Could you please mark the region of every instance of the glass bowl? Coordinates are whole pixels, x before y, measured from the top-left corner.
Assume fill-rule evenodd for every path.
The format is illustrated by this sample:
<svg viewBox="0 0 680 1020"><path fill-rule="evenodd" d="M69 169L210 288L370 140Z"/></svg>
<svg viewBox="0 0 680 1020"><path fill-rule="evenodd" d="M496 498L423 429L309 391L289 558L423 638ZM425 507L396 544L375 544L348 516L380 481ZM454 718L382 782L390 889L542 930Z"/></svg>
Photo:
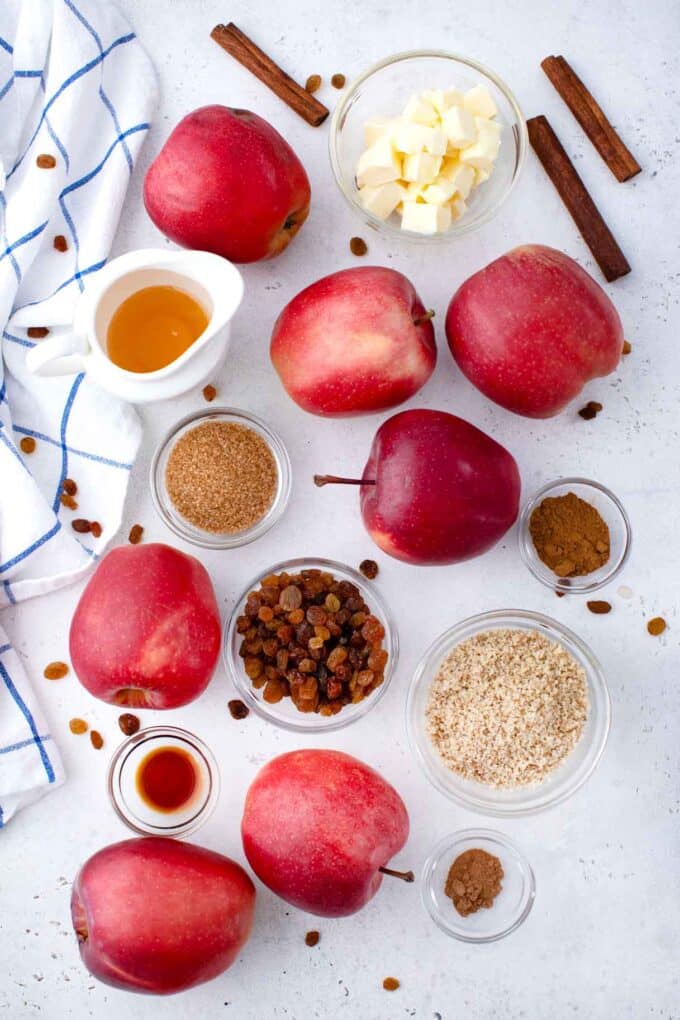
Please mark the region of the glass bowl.
<svg viewBox="0 0 680 1020"><path fill-rule="evenodd" d="M280 562L257 575L238 599L225 629L223 649L226 668L242 700L260 716L280 727L299 732L328 732L340 729L358 720L378 704L385 694L398 661L398 636L389 610L380 592L357 571L336 561L319 558L299 558ZM282 572L295 573L304 569L317 569L332 573L337 579L350 581L357 587L372 613L380 620L386 630L383 645L389 656L382 685L357 704L346 705L336 716L323 716L317 713L302 713L295 706L289 696L275 704L269 704L262 699L262 691L254 688L243 667L243 661L238 653L241 636L236 630L237 619L243 612L248 593L258 587L264 577Z"/></svg>
<svg viewBox="0 0 680 1020"><path fill-rule="evenodd" d="M529 915L535 899L535 878L531 867L521 850L503 834L489 829L466 829L443 838L434 849L425 864L421 882L421 892L424 905L437 926L448 935L468 943L486 943L499 940L517 929ZM482 849L500 859L504 874L501 890L490 908L483 908L465 918L459 914L444 890L449 869L454 860L462 853L471 849Z"/></svg>
<svg viewBox="0 0 680 1020"><path fill-rule="evenodd" d="M496 74L476 61L446 51L422 50L400 53L385 59L371 67L350 84L336 107L331 120L329 142L330 162L335 179L346 201L367 226L392 239L404 239L424 243L441 243L466 235L491 219L505 202L518 179L526 157L528 142L525 120L513 94ZM403 108L412 94L423 90L459 88L464 90L482 83L492 96L498 109L496 119L503 129L500 151L489 180L472 192L466 213L445 232L429 235L402 230L398 218L393 215L385 222L367 212L360 203L355 178L356 164L364 148L363 125L367 120L377 117L395 117Z"/></svg>
<svg viewBox="0 0 680 1020"><path fill-rule="evenodd" d="M243 546L259 538L272 528L284 513L290 497L292 480L291 464L287 451L281 439L266 423L256 416L242 410L230 407L217 407L191 414L178 421L161 441L154 454L150 468L150 488L155 509L162 520L175 534L189 542L207 549L229 549ZM248 427L260 435L269 447L276 463L278 478L277 490L271 505L263 517L250 527L242 531L231 533L213 533L195 526L179 513L172 502L166 488L165 476L169 455L178 439L192 428L209 421L234 422Z"/></svg>
<svg viewBox="0 0 680 1020"><path fill-rule="evenodd" d="M419 663L409 690L406 709L409 740L417 761L434 786L451 800L471 810L494 816L517 816L533 814L561 803L578 790L593 772L603 752L610 726L610 699L602 669L590 649L576 634L547 616L523 610L501 610L481 614L464 620L443 633L428 649ZM562 764L537 784L508 789L498 788L462 777L445 766L428 737L425 724L425 712L431 682L442 662L456 644L481 632L500 628L537 631L562 645L585 670L589 703L587 719L579 742Z"/></svg>
<svg viewBox="0 0 680 1020"><path fill-rule="evenodd" d="M630 522L624 507L614 493L599 483L582 478L561 478L544 486L527 502L520 517L518 533L519 546L521 558L534 576L546 586L561 593L585 594L593 592L607 584L620 572L628 557L631 547L632 535ZM529 531L529 522L534 509L547 497L559 497L570 492L594 506L608 526L610 535L610 556L608 561L597 570L579 577L561 578L539 558Z"/></svg>
<svg viewBox="0 0 680 1020"><path fill-rule="evenodd" d="M108 791L114 809L123 822L134 831L146 835L177 837L194 832L207 820L216 805L220 787L217 762L207 745L195 735L183 729L169 726L157 726L140 730L124 741L115 752L110 763L108 778ZM146 756L154 750L167 747L177 747L191 757L197 777L197 786L187 804L170 813L155 809L143 800L136 787L137 770Z"/></svg>

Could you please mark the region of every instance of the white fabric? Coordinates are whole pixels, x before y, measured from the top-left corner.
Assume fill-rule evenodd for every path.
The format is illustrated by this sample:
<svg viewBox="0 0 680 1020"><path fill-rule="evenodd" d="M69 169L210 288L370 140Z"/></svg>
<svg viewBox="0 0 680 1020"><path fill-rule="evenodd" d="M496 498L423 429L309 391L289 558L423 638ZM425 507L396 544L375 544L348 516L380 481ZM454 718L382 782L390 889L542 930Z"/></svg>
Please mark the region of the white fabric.
<svg viewBox="0 0 680 1020"><path fill-rule="evenodd" d="M68 331L78 297L108 256L135 159L148 130L157 90L154 70L124 16L106 0L2 0L0 7L0 423L0 608L73 582L89 568L120 525L129 474L141 438L140 425L133 409L98 389L86 377L34 378L25 369L26 352L36 341L27 336L28 327L48 327L52 336ZM24 670L0 629L0 823L64 775ZM76 534L70 525L74 516L100 522L101 538ZM78 509L75 513L59 503L65 477L76 480ZM40 169L35 160L41 153L55 156L54 169ZM24 454L19 443L24 436L36 439L35 452ZM69 249L62 253L53 247L55 235L64 236Z"/></svg>

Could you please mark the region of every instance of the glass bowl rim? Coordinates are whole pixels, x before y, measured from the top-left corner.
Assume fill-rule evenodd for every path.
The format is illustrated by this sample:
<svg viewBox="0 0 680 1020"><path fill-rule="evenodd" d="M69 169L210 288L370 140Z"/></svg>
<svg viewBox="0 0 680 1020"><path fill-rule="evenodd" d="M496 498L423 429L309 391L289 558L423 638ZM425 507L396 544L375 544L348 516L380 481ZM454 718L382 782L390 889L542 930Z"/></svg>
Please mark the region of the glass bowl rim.
<svg viewBox="0 0 680 1020"><path fill-rule="evenodd" d="M429 853L422 870L421 881L421 898L426 910L439 929L449 936L470 944L486 944L498 941L515 931L522 925L531 912L535 901L536 891L536 882L535 873L526 855L514 841L499 831L484 827L471 827L453 832L441 838ZM434 867L448 851L452 851L455 846L468 840L483 840L487 840L514 852L526 872L527 886L526 901L518 915L511 924L498 933L483 936L467 935L446 925L434 905L429 894L432 886L432 876Z"/></svg>
<svg viewBox="0 0 680 1020"><path fill-rule="evenodd" d="M400 237L408 241L422 244L450 242L464 236L489 222L497 213L513 191L520 177L527 158L529 143L526 121L515 95L499 75L481 62L452 51L437 49L418 49L401 51L377 61L351 81L343 93L331 116L329 134L328 149L333 177L345 201L357 215L379 232L384 231L391 237ZM340 123L348 106L359 88L368 80L383 69L408 60L428 58L446 59L456 64L464 64L492 82L503 95L513 111L518 127L516 167L509 185L500 197L473 221L462 217L457 225L444 232L430 235L424 235L404 230L377 218L365 210L343 184L338 155L338 141L340 134Z"/></svg>
<svg viewBox="0 0 680 1020"><path fill-rule="evenodd" d="M332 732L343 728L364 717L384 696L396 671L399 655L399 645L398 634L393 616L383 595L375 585L352 567L335 560L319 557L296 557L279 562L258 573L237 597L223 629L222 648L223 661L228 675L239 695L259 717L276 726L293 732L313 734ZM336 570L346 575L351 581L367 591L371 600L378 610L377 615L385 627L390 643L390 654L382 685L355 706L348 706L334 716L320 717L317 712L310 714L313 719L328 718L329 722L318 725L298 723L294 720L280 719L257 698L250 685L236 668L237 663L232 651L233 639L239 610L248 594L264 577L274 573L293 572L297 569Z"/></svg>
<svg viewBox="0 0 680 1020"><path fill-rule="evenodd" d="M158 724L142 728L125 738L114 751L108 767L106 783L110 801L118 817L129 829L143 836L157 836L161 838L176 838L194 833L208 820L215 808L220 795L221 785L219 768L216 758L207 744L193 732L180 727L162 724ZM208 793L202 805L192 817L174 827L169 826L164 829L137 820L135 816L126 814L118 802L115 779L119 776L125 763L127 753L133 749L136 744L150 736L155 739L163 736L183 740L198 751L204 761L210 781Z"/></svg>
<svg viewBox="0 0 680 1020"><path fill-rule="evenodd" d="M632 544L632 528L628 514L620 500L613 491L601 483L584 477L570 476L551 481L542 486L527 500L520 514L518 525L518 544L521 559L532 575L545 586L565 594L586 594L600 589L612 581L622 570L629 557ZM539 502L555 490L566 486L577 486L598 491L611 503L622 521L624 533L623 550L619 558L599 580L588 582L588 574L580 578L560 578L540 561L535 562L529 551L529 544L533 545L529 531L529 522L531 515Z"/></svg>
<svg viewBox="0 0 680 1020"><path fill-rule="evenodd" d="M578 791L593 773L602 758L611 727L611 698L605 676L599 661L587 644L572 630L553 618L530 610L512 609L501 609L488 611L467 617L441 633L428 647L420 658L408 689L405 709L408 740L413 754L422 772L437 790L450 800L468 810L495 817L523 817L539 813L565 801ZM589 750L590 762L577 782L568 781L550 797L537 802L506 805L478 800L465 792L450 789L431 768L427 757L421 747L417 722L413 719L415 698L434 658L440 663L444 653L466 637L458 637L467 630L497 629L519 623L525 629L534 630L538 624L559 636L568 651L570 644L577 649L587 664L586 672L588 687L593 687L602 703L599 735L593 734ZM516 789L538 792L542 788L540 784Z"/></svg>
<svg viewBox="0 0 680 1020"><path fill-rule="evenodd" d="M149 483L153 505L159 518L174 534L193 545L210 550L223 550L243 547L263 536L280 520L288 505L292 489L292 466L287 449L278 433L261 418L243 409L225 405L219 405L187 414L173 424L159 441L152 456L149 469ZM224 534L205 532L203 537L198 528L195 533L182 526L169 514L162 494L162 480L158 478L161 458L183 428L193 423L222 416L237 419L263 433L276 463L280 481L280 490L265 515L247 530L230 534Z"/></svg>

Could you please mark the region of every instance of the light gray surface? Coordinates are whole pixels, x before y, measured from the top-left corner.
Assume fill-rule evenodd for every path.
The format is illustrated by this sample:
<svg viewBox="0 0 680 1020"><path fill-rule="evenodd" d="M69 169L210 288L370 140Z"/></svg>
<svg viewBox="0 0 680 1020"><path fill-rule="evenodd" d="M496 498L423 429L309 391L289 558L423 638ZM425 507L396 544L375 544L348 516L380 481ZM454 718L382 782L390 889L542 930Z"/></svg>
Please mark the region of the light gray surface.
<svg viewBox="0 0 680 1020"><path fill-rule="evenodd" d="M144 169L176 119L198 105L216 102L251 108L269 119L290 139L309 171L315 196L310 220L288 252L271 263L246 268L247 296L236 322L232 357L219 383L220 400L258 412L280 431L291 452L295 477L292 504L281 525L258 543L235 553L201 554L215 581L224 613L255 571L291 554L323 554L354 564L376 552L362 528L355 491L314 490L312 471L355 472L362 467L379 416L337 423L305 416L284 395L269 363L266 349L273 319L287 299L321 274L357 263L346 250L350 235L361 232L334 186L326 157L327 128L310 129L208 39L213 24L233 18L302 81L310 73L354 75L378 58L413 46L440 46L479 58L509 82L526 114L547 113L628 255L634 272L610 287L634 350L612 377L589 384L582 397L602 401L605 411L590 424L575 415L579 402L554 421L530 422L495 408L459 376L444 344L443 318L448 298L467 275L518 242L544 242L564 249L601 279L571 221L532 154L519 188L499 218L459 245L433 252L386 245L369 236L369 261L394 266L411 277L427 304L436 307L440 362L435 377L411 403L458 412L503 441L519 460L526 495L556 475L583 474L613 487L631 514L636 541L625 574L601 595L615 605L609 617L591 616L582 599L558 599L531 578L519 560L514 530L489 556L455 568L422 570L380 557L380 584L398 620L403 653L394 685L374 715L322 742L363 756L398 787L411 811L412 836L398 863L419 870L432 846L449 831L488 821L520 843L536 870L537 900L528 922L505 942L467 949L438 932L420 905L418 886L386 885L361 915L342 921L313 920L261 889L254 935L231 973L170 1001L131 996L95 983L82 968L68 919L69 884L81 862L99 847L128 835L105 800L104 778L110 751L117 740L116 710L90 698L72 678L50 685L40 677L45 662L66 657L68 623L79 593L73 588L3 614L3 622L35 679L70 775L65 786L16 818L0 836L0 1017L80 1018L231 1017L246 1020L327 1018L449 1020L678 1017L679 863L678 712L678 500L680 496L678 312L678 21L675 0L608 2L428 3L252 3L238 7L202 0L124 0L162 76L162 106L131 188L115 251L160 241L139 199ZM406 687L423 650L447 625L471 613L512 605L553 614L589 642L605 667L613 700L613 729L602 765L584 789L550 814L499 824L457 809L426 784L406 745L403 718ZM214 748L223 772L222 802L197 841L241 859L239 821L244 792L259 765L276 753L316 741L275 730L254 717L236 724L225 709L232 689L221 668L207 694L185 710L144 716L192 728ZM548 53L564 53L584 75L645 169L627 185L616 184L542 73L538 62ZM201 406L200 393L147 411L144 449L135 473L125 522L144 524L147 539L174 541L155 519L145 482L149 456L159 436L179 415ZM67 720L81 714L102 731L108 744L100 754L68 732ZM645 619L659 612L670 622L667 634L656 641L646 634ZM310 951L302 939L310 926L322 932L320 947ZM399 977L403 987L391 996L380 985L387 974ZM326 84L319 97L332 106L338 95ZM628 601L616 594L620 582L634 590Z"/></svg>

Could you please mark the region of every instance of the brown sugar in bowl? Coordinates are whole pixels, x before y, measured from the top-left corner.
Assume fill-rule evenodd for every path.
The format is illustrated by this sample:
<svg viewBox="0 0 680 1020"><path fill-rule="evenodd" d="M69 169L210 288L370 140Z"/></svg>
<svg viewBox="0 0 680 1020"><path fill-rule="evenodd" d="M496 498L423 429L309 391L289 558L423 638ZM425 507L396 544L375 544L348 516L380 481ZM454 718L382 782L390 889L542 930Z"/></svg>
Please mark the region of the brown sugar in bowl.
<svg viewBox="0 0 680 1020"><path fill-rule="evenodd" d="M150 485L154 505L163 522L179 537L204 548L227 549L242 546L260 537L276 523L285 511L291 492L291 467L287 451L281 439L265 422L248 412L229 407L212 407L182 418L161 441L151 462Z"/></svg>

